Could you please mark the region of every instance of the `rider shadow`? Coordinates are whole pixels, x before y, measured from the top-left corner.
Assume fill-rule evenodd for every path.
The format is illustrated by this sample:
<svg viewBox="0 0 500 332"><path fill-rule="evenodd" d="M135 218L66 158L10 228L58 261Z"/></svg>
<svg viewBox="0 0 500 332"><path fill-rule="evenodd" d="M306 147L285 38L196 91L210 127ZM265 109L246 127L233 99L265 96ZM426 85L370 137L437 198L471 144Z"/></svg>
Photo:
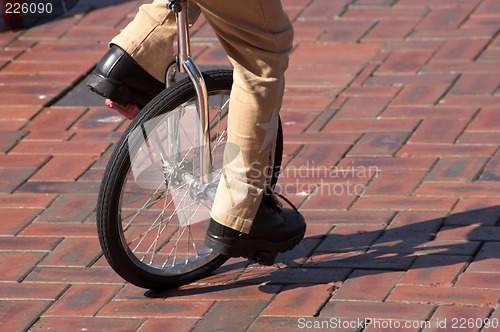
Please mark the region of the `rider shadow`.
<svg viewBox="0 0 500 332"><path fill-rule="evenodd" d="M500 205L450 215L442 218L436 218L422 221L411 217L404 218L413 213L397 215L386 229L373 226L371 230L354 231L338 234L335 227L330 234L307 237L293 250L277 257L277 265L265 267L250 263L241 259L232 259L208 277L193 284L176 289L161 291L148 290L144 295L157 298L189 296L234 289L250 285L258 285L261 292L275 292L277 288L271 285L286 285L287 290L300 287L339 282L369 274L380 274L398 271L404 272L416 269L437 268L463 263L471 263L470 267L494 270L500 266L494 259L500 258L500 229L497 225L500 220ZM351 230L357 229L354 225L347 228Z"/></svg>

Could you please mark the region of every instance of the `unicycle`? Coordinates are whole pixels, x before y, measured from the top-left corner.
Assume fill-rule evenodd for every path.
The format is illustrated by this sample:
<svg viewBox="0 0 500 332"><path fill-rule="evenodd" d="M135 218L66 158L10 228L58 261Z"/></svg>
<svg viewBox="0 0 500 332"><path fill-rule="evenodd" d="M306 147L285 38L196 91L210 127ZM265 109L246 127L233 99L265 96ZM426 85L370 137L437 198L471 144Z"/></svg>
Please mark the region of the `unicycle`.
<svg viewBox="0 0 500 332"><path fill-rule="evenodd" d="M188 0L171 0L167 6L176 13L178 33L178 54L175 62L168 69L166 75L166 88L140 111L120 139L111 156L104 174L100 189L96 211L98 237L105 257L115 272L128 282L140 287L150 289L162 289L187 284L207 276L229 259L205 246L204 240L210 217L210 210L222 172L224 151L227 138L227 122L229 99L233 80L231 70L211 70L202 73L193 60L190 52L187 14ZM275 186L281 163L283 140L280 122L277 138L274 169L270 185ZM188 75L183 79L176 80L179 72Z"/></svg>

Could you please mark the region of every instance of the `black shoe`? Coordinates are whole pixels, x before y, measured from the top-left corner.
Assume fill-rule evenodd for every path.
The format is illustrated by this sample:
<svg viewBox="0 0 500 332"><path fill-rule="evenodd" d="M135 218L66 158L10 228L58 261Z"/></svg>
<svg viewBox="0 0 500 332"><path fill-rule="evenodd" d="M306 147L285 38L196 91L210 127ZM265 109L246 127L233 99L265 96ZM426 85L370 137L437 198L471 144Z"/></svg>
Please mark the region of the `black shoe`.
<svg viewBox="0 0 500 332"><path fill-rule="evenodd" d="M205 240L206 245L216 251L224 255L231 257L243 257L254 260L264 265L272 265L278 253L290 250L296 246L304 237L306 226L303 216L295 209L283 209L274 196L265 195L259 208L251 228L249 234L242 233L222 225L211 219L207 232Z"/></svg>
<svg viewBox="0 0 500 332"><path fill-rule="evenodd" d="M113 101L123 105L134 104L142 108L152 99L164 89L165 85L161 82L157 80L147 72L130 56L126 52L116 45L113 45L106 53L89 76L87 86L93 91Z"/></svg>

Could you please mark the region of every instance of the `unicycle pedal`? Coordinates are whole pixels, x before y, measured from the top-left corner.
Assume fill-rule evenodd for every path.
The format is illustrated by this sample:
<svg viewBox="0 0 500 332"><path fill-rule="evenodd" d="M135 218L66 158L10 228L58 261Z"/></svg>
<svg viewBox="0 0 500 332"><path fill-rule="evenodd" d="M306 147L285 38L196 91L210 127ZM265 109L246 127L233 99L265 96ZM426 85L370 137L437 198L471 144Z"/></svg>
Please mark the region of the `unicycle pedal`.
<svg viewBox="0 0 500 332"><path fill-rule="evenodd" d="M121 114L128 118L128 119L133 120L141 110L134 104L130 104L124 105L114 102L109 99L105 99L105 103L108 107L109 108L117 111Z"/></svg>

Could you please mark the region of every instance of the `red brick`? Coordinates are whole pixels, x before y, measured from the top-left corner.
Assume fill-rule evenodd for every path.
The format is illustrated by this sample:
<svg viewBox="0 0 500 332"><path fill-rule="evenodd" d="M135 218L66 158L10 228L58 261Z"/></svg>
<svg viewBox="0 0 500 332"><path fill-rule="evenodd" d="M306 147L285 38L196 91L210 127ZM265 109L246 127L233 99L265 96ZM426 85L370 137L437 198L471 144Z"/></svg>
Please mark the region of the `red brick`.
<svg viewBox="0 0 500 332"><path fill-rule="evenodd" d="M66 286L64 285L37 284L33 283L19 283L11 282L9 283L0 283L0 299L5 300L14 300L12 299L21 300L53 300L59 297L65 290Z"/></svg>
<svg viewBox="0 0 500 332"><path fill-rule="evenodd" d="M45 222L45 221L56 222L67 222L84 221L87 216L95 209L96 201L96 197L87 195L65 195L57 198L55 202L39 216L38 221Z"/></svg>
<svg viewBox="0 0 500 332"><path fill-rule="evenodd" d="M288 131L284 131L284 148L291 147L293 143L307 144L309 145L331 143L331 142L342 143L354 143L363 133L334 133L312 132L308 131L303 133L295 133ZM294 144L294 147L298 146ZM0 160L1 163L1 157Z"/></svg>
<svg viewBox="0 0 500 332"><path fill-rule="evenodd" d="M312 256L306 262L304 266L309 268L333 268L337 269L341 268L350 269L397 270L405 270L410 267L414 259L413 255L399 255L391 251L387 252L369 251L371 252L359 251L352 251L354 252L338 253L319 253Z"/></svg>
<svg viewBox="0 0 500 332"><path fill-rule="evenodd" d="M338 14L344 10L345 6L347 6L349 2L347 0L337 1L334 3L328 0L316 0L309 6L308 6L301 16L301 19L306 19L310 20L316 18L323 19L326 17L333 17Z"/></svg>
<svg viewBox="0 0 500 332"><path fill-rule="evenodd" d="M83 142L67 141L58 142L30 141L23 140L12 149L10 153L17 154L53 155L75 155L98 156L109 146L109 143L105 141L102 142L92 141Z"/></svg>
<svg viewBox="0 0 500 332"><path fill-rule="evenodd" d="M0 134L2 138L2 142L0 144L0 153L6 153L10 151L27 133L26 131L22 131L16 130L17 131L4 130L0 130Z"/></svg>
<svg viewBox="0 0 500 332"><path fill-rule="evenodd" d="M103 330L111 332L126 331L135 331L139 329L144 321L144 319L134 318L111 318L89 317L46 317L42 316L29 330L36 331L66 332L71 330L86 331L96 331Z"/></svg>
<svg viewBox="0 0 500 332"><path fill-rule="evenodd" d="M278 263L279 268L275 266L271 267L263 267L259 266L255 267L250 266L244 271L238 279L238 283L242 283L261 284L267 282L274 284L286 285L293 284L324 284L343 280L348 275L350 271L346 269L330 268L291 268L289 263L287 268L281 268L286 265L280 265L280 261Z"/></svg>
<svg viewBox="0 0 500 332"><path fill-rule="evenodd" d="M500 96L496 95L491 96L489 95L466 95L468 96L460 95L448 95L440 101L441 104L447 106L452 106L459 105L457 106L475 107L479 107L488 108L497 107L500 101ZM485 129L486 129L490 126L487 125Z"/></svg>
<svg viewBox="0 0 500 332"><path fill-rule="evenodd" d="M357 197L357 196L363 192L364 188L363 184L346 181L345 183L321 183L316 190L301 207L305 209L318 209L322 210L343 209L347 209Z"/></svg>
<svg viewBox="0 0 500 332"><path fill-rule="evenodd" d="M500 12L500 6L498 2L494 0L484 0L476 10L475 13L476 15L487 16L497 16Z"/></svg>
<svg viewBox="0 0 500 332"><path fill-rule="evenodd" d="M384 109L391 99L387 97L363 96L358 97L354 97L348 98L346 102L342 106L340 110L335 114L335 119L350 118L356 119L357 118L376 118L379 113Z"/></svg>
<svg viewBox="0 0 500 332"><path fill-rule="evenodd" d="M428 197L418 196L366 196L360 198L354 205L355 210L356 209L385 210L386 209L405 211L403 210L449 210L455 203L457 199L449 198Z"/></svg>
<svg viewBox="0 0 500 332"><path fill-rule="evenodd" d="M338 165L338 167L363 167L367 168L372 167L376 167L382 172L390 170L416 170L420 169L427 170L435 163L436 158L408 158L386 157L354 157L352 158L344 158Z"/></svg>
<svg viewBox="0 0 500 332"><path fill-rule="evenodd" d="M419 255L428 255L433 254L448 255L452 255L473 256L477 251L480 245L480 242L461 241L449 240L436 240L435 240L424 243L415 247L417 250Z"/></svg>
<svg viewBox="0 0 500 332"><path fill-rule="evenodd" d="M120 288L120 286L102 285L73 285L56 301L58 302L54 304L43 314L50 316L92 316L96 314L102 306L109 302Z"/></svg>
<svg viewBox="0 0 500 332"><path fill-rule="evenodd" d="M46 130L48 129L53 130L64 131L70 128L70 127L86 110L83 108L74 109L72 108L45 108L33 119L32 119L26 129L31 131L38 130Z"/></svg>
<svg viewBox="0 0 500 332"><path fill-rule="evenodd" d="M383 157L388 157L394 155L407 140L410 134L403 132L400 133L396 132L391 132L387 133L366 133L347 154L348 157L368 157L372 156Z"/></svg>
<svg viewBox="0 0 500 332"><path fill-rule="evenodd" d="M309 285L294 284L290 286L286 286L269 304L262 312L259 316L296 316L300 317L309 316L313 316L323 305L327 301L331 294L332 285L325 284Z"/></svg>
<svg viewBox="0 0 500 332"><path fill-rule="evenodd" d="M224 301L235 299L246 301L269 301L278 293L282 286L269 284L265 285L261 284L240 284L238 288L231 285L215 285L208 283L203 283L203 280L199 280L192 284L184 286L178 289L170 289L162 292L169 301L185 300L196 301L203 301L207 300ZM244 260L240 262L236 259L231 261L238 266L245 267L248 263L248 261ZM136 299L132 296L123 296L123 291L116 299ZM213 285L214 292L207 292L206 289L207 285ZM143 299L143 292L140 291L137 299ZM238 269L239 275L242 270ZM228 267L234 268L230 264Z"/></svg>
<svg viewBox="0 0 500 332"><path fill-rule="evenodd" d="M325 42L356 42L369 31L374 24L371 20L365 20L361 21L345 20L343 18L339 18L329 23L329 30L322 34L319 40ZM299 27L295 30L300 30L304 28Z"/></svg>
<svg viewBox="0 0 500 332"><path fill-rule="evenodd" d="M482 226L481 227L479 223L468 226L458 227L443 227L437 235L437 238L441 239L452 240L459 240L482 241L495 241L500 235L500 229L495 226Z"/></svg>
<svg viewBox="0 0 500 332"><path fill-rule="evenodd" d="M81 74L77 72L67 73L47 73L31 72L27 73L5 72L1 71L0 74L0 84L19 85L46 85L48 84L62 86L61 89L68 84L74 81L79 78Z"/></svg>
<svg viewBox="0 0 500 332"><path fill-rule="evenodd" d="M396 217L391 222L385 231L372 246L372 250L376 252L393 254L406 255L420 254L418 247L423 246L429 241L435 237L435 234L441 226L443 217L448 211L404 211L398 213Z"/></svg>
<svg viewBox="0 0 500 332"><path fill-rule="evenodd" d="M83 267L88 266L102 253L97 239L83 239L69 238L64 240L53 250L44 259L38 266L79 266Z"/></svg>
<svg viewBox="0 0 500 332"><path fill-rule="evenodd" d="M39 73L80 73L88 71L92 67L89 63L81 62L76 63L54 62L47 62L39 63L35 62L13 61L3 69L3 72L7 74L12 73L30 73L34 72Z"/></svg>
<svg viewBox="0 0 500 332"><path fill-rule="evenodd" d="M356 86L352 84L345 90L344 90L343 94L349 97L366 97L371 98L383 96L388 96L392 97L398 93L401 89L400 87L392 86L366 86L368 85L360 86ZM378 111L377 116L379 112Z"/></svg>
<svg viewBox="0 0 500 332"><path fill-rule="evenodd" d="M141 325L140 330L142 332L172 331L181 332L186 332L193 331L194 327L199 320L195 318L184 318L176 317L175 319L167 318L152 318L148 319L145 323Z"/></svg>
<svg viewBox="0 0 500 332"><path fill-rule="evenodd" d="M15 301L6 300L4 301L0 301L0 327L5 331L23 331L28 329L46 309L51 303L51 301L35 300L24 301L14 300Z"/></svg>
<svg viewBox="0 0 500 332"><path fill-rule="evenodd" d="M458 72L462 74L465 73L482 73L487 74L496 73L500 71L499 67L496 63L492 62L464 61L452 61L448 62L431 62L422 69L422 73L443 73ZM472 98L457 98L456 101L466 101ZM457 105L462 107L471 105L461 105L458 102Z"/></svg>
<svg viewBox="0 0 500 332"><path fill-rule="evenodd" d="M38 107L0 107L0 119L13 120L27 120L31 118L40 111Z"/></svg>
<svg viewBox="0 0 500 332"><path fill-rule="evenodd" d="M56 245L62 240L58 238L35 238L31 237L11 236L0 236L0 250L9 251L16 250L20 251L24 250L33 251L45 251L47 252L58 246Z"/></svg>
<svg viewBox="0 0 500 332"><path fill-rule="evenodd" d="M0 252L0 277L2 281L18 281L31 271L36 264L41 260L46 253L40 252Z"/></svg>
<svg viewBox="0 0 500 332"><path fill-rule="evenodd" d="M71 222L62 223L47 223L37 222L30 225L23 230L20 235L25 236L38 236L61 237L95 237L97 233L96 225L94 223L90 224L83 224Z"/></svg>
<svg viewBox="0 0 500 332"><path fill-rule="evenodd" d="M413 144L409 145L407 144L398 151L397 156L404 157L412 157L416 156L421 157L460 157L491 156L495 151L497 147L489 146L484 146L460 144Z"/></svg>
<svg viewBox="0 0 500 332"><path fill-rule="evenodd" d="M440 84L450 85L456 81L457 75L452 73L443 74L423 73L419 73L419 75L399 73L395 72L396 73L386 74L384 73L380 75L376 73L372 76L367 78L366 84L370 86L374 85L379 86L394 85L399 86L400 91L404 85L417 85ZM431 105L422 106L418 105L409 105L404 107L397 107L390 105L390 108L394 108L399 111L424 110L432 109L437 106ZM454 114L452 109L446 108L448 109L441 109L441 112L446 111L447 114ZM434 114L429 112L429 116L433 117L437 117L441 115L441 113Z"/></svg>
<svg viewBox="0 0 500 332"><path fill-rule="evenodd" d="M489 42L489 39L475 39L473 40L452 40L446 41L440 49L433 57L433 61L443 61L468 60L474 60L481 51L486 47Z"/></svg>
<svg viewBox="0 0 500 332"><path fill-rule="evenodd" d="M246 301L230 300L226 301L216 302L197 324L196 326L196 330L201 331L227 331L233 329L237 326L240 330L246 330L257 317L262 310L267 305L267 301L249 300ZM235 312L239 313L235 316Z"/></svg>
<svg viewBox="0 0 500 332"><path fill-rule="evenodd" d="M348 148L348 144L336 144L334 143L329 146L329 153L327 154L324 153L324 147L320 145L309 145L305 147L301 150L297 156L295 156L290 165L296 167L300 167L306 164L308 168L315 167L331 167L337 163L340 156L344 154Z"/></svg>
<svg viewBox="0 0 500 332"><path fill-rule="evenodd" d="M66 267L37 267L31 271L26 278L25 282L51 283L64 284L93 284L97 283L114 284L119 284L121 285L125 282L113 271L109 267L104 268L92 267L93 268L73 267L64 266Z"/></svg>
<svg viewBox="0 0 500 332"><path fill-rule="evenodd" d="M468 131L482 131L480 132L489 131L498 131L500 124L500 109L490 109L484 108L486 109L482 109L467 128Z"/></svg>
<svg viewBox="0 0 500 332"><path fill-rule="evenodd" d="M459 278L455 284L456 287L464 288L483 289L500 289L500 274L493 272L489 273L466 272L461 274Z"/></svg>
<svg viewBox="0 0 500 332"><path fill-rule="evenodd" d="M335 300L360 301L383 301L402 276L403 272L375 270L355 270L333 295L332 299Z"/></svg>
<svg viewBox="0 0 500 332"><path fill-rule="evenodd" d="M377 41L398 40L402 40L410 34L419 21L415 19L401 20L395 19L393 20L387 20L379 21L377 25L365 36L363 38L364 41L370 42Z"/></svg>
<svg viewBox="0 0 500 332"><path fill-rule="evenodd" d="M292 66L302 64L311 65L311 54L315 54L315 63L321 64L326 63L332 63L338 65L354 65L358 66L367 61L378 51L381 46L380 44L371 43L361 44L352 43L318 44L304 44L299 45L292 55L290 60ZM324 66L320 67L325 70Z"/></svg>
<svg viewBox="0 0 500 332"><path fill-rule="evenodd" d="M323 110L328 107L328 105L332 103L332 98L323 98L316 96L310 96L312 97L305 96L301 96L301 98L288 98L283 101L282 107L287 110L305 110L309 111L316 110Z"/></svg>
<svg viewBox="0 0 500 332"><path fill-rule="evenodd" d="M330 229L334 225L353 225L351 226L360 225L387 225L393 217L393 213L386 211L356 211L352 210L348 211L324 211L304 210L302 212L309 225L316 223L330 225Z"/></svg>
<svg viewBox="0 0 500 332"><path fill-rule="evenodd" d="M469 73L467 74L462 74L449 93L451 94L464 95L474 95L478 94L487 95L493 94L497 90L498 84L497 75L479 74Z"/></svg>
<svg viewBox="0 0 500 332"><path fill-rule="evenodd" d="M50 205L57 196L50 194L22 194L17 193L13 194L4 194L0 193L0 207L5 208L45 208Z"/></svg>
<svg viewBox="0 0 500 332"><path fill-rule="evenodd" d="M455 183L457 182L449 183L439 183L425 182L417 189L416 193L420 195L437 196L441 196L445 195L449 197L496 197L500 196L500 190L497 183Z"/></svg>
<svg viewBox="0 0 500 332"><path fill-rule="evenodd" d="M486 308L463 306L439 306L429 320L431 324L430 328L422 330L426 332L443 330L444 326L438 328L437 324L438 320L442 325L444 321L448 329L452 326L459 327L461 331L477 331L479 326L478 321L487 317L488 317L491 310L490 308ZM462 319L465 319L465 326L462 328Z"/></svg>
<svg viewBox="0 0 500 332"><path fill-rule="evenodd" d="M426 171L422 170L382 170L378 176L370 183L365 193L367 195L402 195L411 194L413 191L422 181Z"/></svg>
<svg viewBox="0 0 500 332"><path fill-rule="evenodd" d="M181 316L188 317L203 317L215 302L211 301L192 301L178 300L166 301L163 299L146 299L144 300L128 300L112 301L101 309L97 315L97 317L103 317L124 318L132 316L139 318L162 317L177 317Z"/></svg>
<svg viewBox="0 0 500 332"><path fill-rule="evenodd" d="M429 58L432 56L432 52L426 51L397 51L391 53L389 57L379 68L375 74L382 74L395 73L400 74L407 73L417 73L424 64L428 62Z"/></svg>
<svg viewBox="0 0 500 332"><path fill-rule="evenodd" d="M500 207L498 207L498 198L494 197L481 197L477 198L461 198L458 204L454 208L451 215L445 220L445 225L469 225L472 223L479 223L482 225L486 225L493 226L497 224L498 216L500 213Z"/></svg>
<svg viewBox="0 0 500 332"><path fill-rule="evenodd" d="M13 192L30 178L33 173L36 172L36 169L30 168L9 168L5 169L0 169L0 178L4 179L0 184L0 192L4 192L8 193Z"/></svg>
<svg viewBox="0 0 500 332"><path fill-rule="evenodd" d="M37 209L20 209L6 208L0 210L4 221L0 225L0 234L5 235L15 235L22 230L28 225L40 214L41 210Z"/></svg>
<svg viewBox="0 0 500 332"><path fill-rule="evenodd" d="M11 167L15 168L32 167L37 168L41 166L47 162L48 158L47 156L26 156L18 155L0 154L0 167Z"/></svg>
<svg viewBox="0 0 500 332"><path fill-rule="evenodd" d="M447 84L430 84L426 85L410 85L406 86L398 96L393 100L392 105L399 106L405 105L410 106L415 106L419 105L426 106L431 106L436 104L449 87Z"/></svg>
<svg viewBox="0 0 500 332"><path fill-rule="evenodd" d="M425 285L431 287L451 287L459 274L463 271L468 263L468 259L462 256L440 255L431 255L427 256L419 256L409 270L398 283L398 285Z"/></svg>
<svg viewBox="0 0 500 332"><path fill-rule="evenodd" d="M467 6L456 6L448 8L434 8L424 19L418 26L418 30L426 30L433 31L455 29L466 19L470 12L471 8Z"/></svg>
<svg viewBox="0 0 500 332"><path fill-rule="evenodd" d="M384 133L392 131L412 131L418 124L418 120L408 119L355 119L336 119L334 118L328 122L323 130L325 132L384 132Z"/></svg>
<svg viewBox="0 0 500 332"><path fill-rule="evenodd" d="M379 238L383 231L383 227L380 225L354 225L352 226L336 226L332 231L321 243L315 250L315 252L347 252L363 250L368 250L373 242L378 238Z"/></svg>
<svg viewBox="0 0 500 332"><path fill-rule="evenodd" d="M33 181L74 181L88 169L96 159L95 157L91 156L55 156L36 173L30 180Z"/></svg>
<svg viewBox="0 0 500 332"><path fill-rule="evenodd" d="M408 143L453 143L462 132L468 123L470 119L461 119L437 118L435 119L424 119L411 137Z"/></svg>
<svg viewBox="0 0 500 332"><path fill-rule="evenodd" d="M294 71L288 72L286 78L288 86L295 87L309 87L320 88L326 86L331 86L335 91L335 87L339 90L349 84L352 80L354 76L350 73L357 71L357 66L353 65L345 65L344 71L345 73L340 72L339 67L344 66L341 64L333 63L335 65L319 67L314 67L298 66Z"/></svg>
<svg viewBox="0 0 500 332"><path fill-rule="evenodd" d="M99 41L108 42L114 37L120 33L120 30L113 27L103 27L73 26L65 35L65 39L68 40Z"/></svg>
<svg viewBox="0 0 500 332"><path fill-rule="evenodd" d="M473 144L492 145L496 145L500 140L500 132L476 132L478 131L470 132L466 131L457 139L457 143L464 144Z"/></svg>
<svg viewBox="0 0 500 332"><path fill-rule="evenodd" d="M281 316L275 317L269 316L271 317L258 317L248 329L247 331L259 332L264 331L297 331L298 325L298 321L297 317L285 317ZM307 318L303 317L308 321L312 321L314 318Z"/></svg>
<svg viewBox="0 0 500 332"><path fill-rule="evenodd" d="M319 317L353 318L357 318L358 317L362 319L368 318L402 320L425 320L434 308L432 305L422 304L399 303L381 302L334 301L330 301L321 312Z"/></svg>
<svg viewBox="0 0 500 332"><path fill-rule="evenodd" d="M465 273L472 272L497 273L500 269L500 258L498 258L498 250L500 250L500 243L496 242L488 242L483 245L480 250L475 257L473 261L469 266Z"/></svg>
<svg viewBox="0 0 500 332"><path fill-rule="evenodd" d="M99 188L99 182L86 182L82 181L72 182L65 182L57 181L59 182L49 181L28 181L19 188L16 192L25 193L35 193L39 194L50 193L57 194L94 195L98 192Z"/></svg>
<svg viewBox="0 0 500 332"><path fill-rule="evenodd" d="M392 302L417 302L443 304L481 305L494 305L498 302L499 296L496 292L492 292L488 290L441 287L415 286L397 286L388 298L387 301Z"/></svg>
<svg viewBox="0 0 500 332"><path fill-rule="evenodd" d="M444 158L439 160L439 161L425 179L426 181L461 182L466 182L473 181L482 170L489 158L474 157L476 158Z"/></svg>
<svg viewBox="0 0 500 332"><path fill-rule="evenodd" d="M394 8L390 7L386 8L366 8L352 7L342 16L345 18L354 18L358 19L362 18L367 19L365 18L384 20L390 19L391 20L396 18L401 19L418 19L424 16L426 12L426 8Z"/></svg>

